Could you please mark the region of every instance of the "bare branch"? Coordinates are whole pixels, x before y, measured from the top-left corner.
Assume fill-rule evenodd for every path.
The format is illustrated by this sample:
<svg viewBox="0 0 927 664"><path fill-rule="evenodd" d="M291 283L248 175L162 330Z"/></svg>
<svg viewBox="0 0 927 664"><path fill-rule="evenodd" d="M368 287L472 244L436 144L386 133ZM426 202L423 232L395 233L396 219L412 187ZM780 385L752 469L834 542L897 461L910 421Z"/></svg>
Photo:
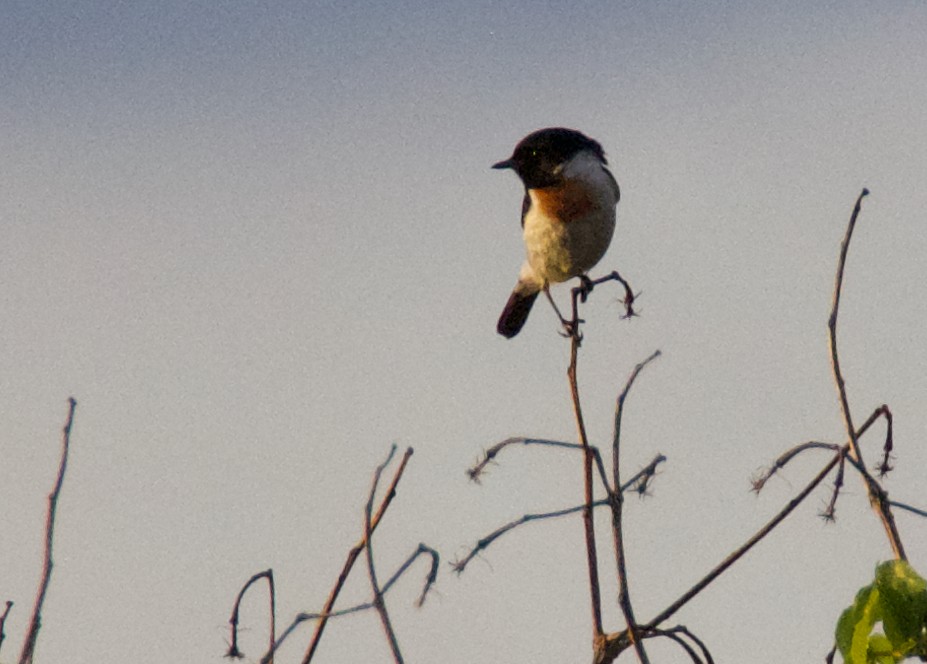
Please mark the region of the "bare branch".
<svg viewBox="0 0 927 664"><path fill-rule="evenodd" d="M632 386L638 376L645 367L650 363L661 356L661 350L656 350L644 360L636 365L632 371L627 381L625 386L617 398L614 422L613 449L613 481L611 486L616 487L621 486L620 475L620 441L621 425L625 402Z"/></svg>
<svg viewBox="0 0 927 664"><path fill-rule="evenodd" d="M266 664L273 664L273 654L275 647L275 588L272 568L253 575L243 586L236 599L230 621L231 636L230 645L225 657L234 658L243 658L242 654L238 647L238 631L240 604L245 594L252 584L265 577L269 585L270 621L268 659Z"/></svg>
<svg viewBox="0 0 927 664"><path fill-rule="evenodd" d="M38 633L41 626L41 612L50 582L53 565L52 551L56 511L58 501L66 470L70 441L70 436L74 414L77 403L74 398L68 398L69 409L66 423L63 428L62 437L62 450L57 478L53 489L48 498L48 509L46 521L46 530L43 571L29 627L19 660L20 664L32 664Z"/></svg>
<svg viewBox="0 0 927 664"><path fill-rule="evenodd" d="M679 628L672 630L656 630L648 634L648 638L660 636L667 638L675 642L683 648L694 664L707 664L696 652L694 648L687 643L678 632Z"/></svg>
<svg viewBox="0 0 927 664"><path fill-rule="evenodd" d="M587 506L585 504L545 513L527 514L502 526L479 540L473 548L461 559L452 563L452 568L455 573L461 574L473 559L486 549L496 540L508 532L520 526L531 522L565 516L585 510ZM609 505L609 499L602 499L594 502L593 507Z"/></svg>
<svg viewBox="0 0 927 664"><path fill-rule="evenodd" d="M622 485L621 489L623 493L632 490L642 496L647 495L647 490L656 474L657 467L662 463L667 462L667 457L658 453L654 458L647 466L640 470Z"/></svg>
<svg viewBox="0 0 927 664"><path fill-rule="evenodd" d="M471 468L467 470L467 474L473 482L479 483L482 476L489 465L494 462L497 455L505 448L512 445L543 446L581 451L585 449L579 444L553 440L521 437L510 437L486 450L481 460ZM603 486L607 488L609 484L599 449L591 447Z"/></svg>
<svg viewBox="0 0 927 664"><path fill-rule="evenodd" d="M383 594L387 593L392 586L404 573L420 555L429 555L431 559L431 564L426 580L419 598L416 602L417 607L423 606L428 593L431 589L436 581L440 562L440 557L437 551L421 542L417 549L384 585L382 590Z"/></svg>
<svg viewBox="0 0 927 664"><path fill-rule="evenodd" d="M587 438L579 395L577 379L577 358L581 337L578 331L579 320L575 310L576 297L574 288L574 333L571 337L571 360L567 371L579 440L583 448L584 498L583 520L587 553L587 561L589 580L591 609L593 621L593 643L599 643L604 633L601 614L601 603L597 556L593 516L593 483L592 478L593 454Z"/></svg>
<svg viewBox="0 0 927 664"><path fill-rule="evenodd" d="M630 596L626 567L626 560L623 542L623 491L610 492L613 540L615 551L618 582L618 601L628 627L629 637L634 646L640 661L647 662L648 660L639 635ZM636 366L629 377L624 388L617 398L614 421L613 447L613 487L621 487L620 472L620 442L622 417L626 400L631 388L640 372L652 361L661 356L659 349Z"/></svg>
<svg viewBox="0 0 927 664"><path fill-rule="evenodd" d="M0 648L2 648L2 644L5 638L4 626L7 618L14 603L7 599L4 612L0 616Z"/></svg>
<svg viewBox="0 0 927 664"><path fill-rule="evenodd" d="M870 193L867 189L863 189L857 200L849 221L845 236L842 242L840 251L833 295L832 309L828 324L832 365L845 421L847 425L849 439L853 457L861 460L861 454L855 428L852 424L852 419L844 380L840 368L836 337L838 313L843 284L843 280L849 245L861 207L862 199Z"/></svg>
<svg viewBox="0 0 927 664"><path fill-rule="evenodd" d="M815 441L810 441L798 445L788 450L777 458L770 467L758 475L751 479L751 485L752 491L759 494L766 484L776 473L787 465L791 461L804 452L813 449L824 449L833 452L838 452L840 449L840 445Z"/></svg>
<svg viewBox="0 0 927 664"><path fill-rule="evenodd" d="M803 490L797 495L774 517L746 542L728 556L724 560L668 607L646 624L639 626L641 630L653 630L672 616L775 528L783 520L808 496L837 464L842 455L836 453L833 458ZM605 647L597 661L609 662L615 659L629 644L626 630L607 635Z"/></svg>
<svg viewBox="0 0 927 664"><path fill-rule="evenodd" d="M866 470L855 459L850 456L850 443L846 442L841 449L841 458L834 484L832 496L827 506L821 515L827 521L835 520L836 503L844 483L845 465L847 461L852 465L862 474L867 475ZM891 413L885 405L873 411L857 432L857 440L861 439L864 434L880 416L886 417L887 423L886 441L883 449L891 449L892 428Z"/></svg>
<svg viewBox="0 0 927 664"><path fill-rule="evenodd" d="M325 614L321 613L300 613L284 631L265 655L261 658L261 664L272 664L272 657L274 652L279 649L296 628L304 622L342 617L347 615L369 610L375 608L372 601L359 604ZM421 594L415 605L422 606L428 592L436 580L439 563L438 552L422 543L417 548L382 587L381 591L383 595L387 594L393 586L409 568L419 556L427 554L431 557L432 562Z"/></svg>
<svg viewBox="0 0 927 664"><path fill-rule="evenodd" d="M896 501L888 500L889 504L900 509L908 511L915 514L923 517L927 517L927 511Z"/></svg>
<svg viewBox="0 0 927 664"><path fill-rule="evenodd" d="M390 462L396 450L394 443L386 460L376 469L365 511L365 547L369 578L373 594L373 604L377 611L392 651L393 657L396 664L403 664L403 658L398 643L385 603L384 597L378 582L373 555L372 542L373 531L372 526L373 504L378 484L383 471Z"/></svg>
<svg viewBox="0 0 927 664"><path fill-rule="evenodd" d="M836 503L844 482L845 468L847 457L847 448L840 450L838 469L834 481L832 494L827 506L820 516L826 521L835 522L835 513Z"/></svg>
<svg viewBox="0 0 927 664"><path fill-rule="evenodd" d="M686 627L682 625L678 625L670 629L666 629L656 630L647 636L663 636L672 639L685 649L686 653L691 657L693 662L705 662L705 664L715 664L706 645ZM691 647L681 638L684 636L692 642L703 652L700 658Z"/></svg>
<svg viewBox="0 0 927 664"><path fill-rule="evenodd" d="M572 507L545 513L533 514L527 514L502 526L477 542L464 558L452 563L452 569L457 573L462 573L472 560L485 550L496 540L513 529L530 522L566 516L583 510L587 507L583 504ZM667 460L664 455L658 454L647 466L639 471L622 486L622 492L633 489L638 492L642 492L641 487L649 486L649 481L656 473L657 466ZM593 507L599 507L611 504L609 497L594 501Z"/></svg>
<svg viewBox="0 0 927 664"><path fill-rule="evenodd" d="M845 268L849 246L861 207L862 199L869 194L868 189L863 189L855 204L841 248L835 282L832 311L828 322L832 366L834 378L840 400L842 412L849 440L850 450L849 457L858 463L857 467L866 486L871 505L882 523L896 559L906 560L906 555L891 510L886 493L866 469L853 423L845 382L840 366L837 342L837 321ZM882 465L888 466L888 451Z"/></svg>
<svg viewBox="0 0 927 664"><path fill-rule="evenodd" d="M890 464L891 454L893 447L893 416L887 404L884 404L875 411L871 417L876 417L881 414L885 417L887 426L886 437L883 447L883 458L877 469L881 478L893 469Z"/></svg>
<svg viewBox="0 0 927 664"><path fill-rule="evenodd" d="M641 629L653 629L670 617L767 535L796 508L827 475L836 466L848 458L849 442L834 455L834 456L806 487L797 495L774 517L755 534L666 609L646 624L641 626ZM628 645L625 631L607 636L606 649L601 661L611 661ZM877 409L854 434L857 440L868 430L881 414L881 409ZM788 454L796 450L793 448Z"/></svg>
<svg viewBox="0 0 927 664"><path fill-rule="evenodd" d="M322 611L312 640L302 660L302 664L309 664L317 648L334 605L341 590L358 556L365 548L367 537L367 533L349 550L347 558L338 579L329 596ZM413 453L413 448L407 448L390 485L382 499L376 514L370 521L370 534L375 531L396 493L396 487L401 478L409 459Z"/></svg>
<svg viewBox="0 0 927 664"><path fill-rule="evenodd" d="M664 630L667 635L672 633L683 634L697 645L701 651L706 664L714 664L714 661L706 645L694 634L684 626L677 626L668 630Z"/></svg>

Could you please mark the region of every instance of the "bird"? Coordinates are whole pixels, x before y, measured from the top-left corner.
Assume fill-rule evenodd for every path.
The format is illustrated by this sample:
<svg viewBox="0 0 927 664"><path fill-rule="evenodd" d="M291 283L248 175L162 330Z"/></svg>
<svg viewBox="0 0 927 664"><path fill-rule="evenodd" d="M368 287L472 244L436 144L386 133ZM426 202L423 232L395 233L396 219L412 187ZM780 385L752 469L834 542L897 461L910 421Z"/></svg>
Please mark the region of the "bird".
<svg viewBox="0 0 927 664"><path fill-rule="evenodd" d="M550 300L549 285L578 277L588 281L586 273L596 265L610 246L616 222L616 207L620 197L620 189L609 168L602 145L579 131L562 127L549 127L531 133L518 142L510 158L493 164L492 169L511 169L518 175L525 188L521 218L526 255L515 286L497 323L497 333L511 339L520 332L538 295L543 290Z"/></svg>

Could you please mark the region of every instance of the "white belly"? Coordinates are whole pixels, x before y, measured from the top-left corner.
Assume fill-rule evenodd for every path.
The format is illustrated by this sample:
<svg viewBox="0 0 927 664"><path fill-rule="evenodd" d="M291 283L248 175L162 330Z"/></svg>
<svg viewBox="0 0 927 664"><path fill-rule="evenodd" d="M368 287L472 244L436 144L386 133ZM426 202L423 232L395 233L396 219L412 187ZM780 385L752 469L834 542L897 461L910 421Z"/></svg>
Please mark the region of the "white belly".
<svg viewBox="0 0 927 664"><path fill-rule="evenodd" d="M527 254L527 264L540 286L550 283L562 282L585 273L595 266L608 249L614 232L619 192L614 180L599 159L590 153L581 153L562 166L563 184L556 190L560 193L555 196L553 190L533 189L528 191L531 204L524 220L524 238ZM559 218L570 218L565 223Z"/></svg>
<svg viewBox="0 0 927 664"><path fill-rule="evenodd" d="M613 205L606 208L599 208L580 218L564 224L543 214L534 206L525 217L524 236L528 262L536 276L543 284L562 282L587 272L597 264L609 247L615 227L615 209Z"/></svg>

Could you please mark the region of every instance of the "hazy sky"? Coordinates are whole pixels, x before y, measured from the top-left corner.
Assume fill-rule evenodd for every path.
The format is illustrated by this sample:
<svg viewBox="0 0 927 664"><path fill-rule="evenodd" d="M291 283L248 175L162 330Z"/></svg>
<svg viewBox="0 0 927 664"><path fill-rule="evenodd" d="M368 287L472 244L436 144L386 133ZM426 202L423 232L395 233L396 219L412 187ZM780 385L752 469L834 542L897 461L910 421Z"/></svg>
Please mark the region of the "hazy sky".
<svg viewBox="0 0 927 664"><path fill-rule="evenodd" d="M46 497L54 478L68 396L78 399L71 461L60 504L54 572L36 662L221 662L232 599L250 574L271 567L278 581L279 623L321 606L361 525L371 474L393 443L417 450L376 541L382 576L424 540L450 561L492 529L523 514L570 506L582 500L580 457L552 451L512 449L479 487L468 483L464 472L484 448L513 434L576 440L565 377L568 348L543 301L517 339L506 341L493 328L524 258L518 222L522 191L514 174L489 170L525 133L550 124L578 128L603 143L622 191L615 242L595 273L619 268L640 292L640 319L619 321L618 291L604 288L591 297L580 371L590 437L607 445L615 396L634 365L659 347L665 355L641 376L627 407L624 455L628 475L661 451L669 457L648 501L629 501L626 522L632 597L642 620L654 615L779 510L827 460L821 453L793 465L758 498L749 493L749 476L791 445L811 439L841 442L844 430L830 373L826 331L837 251L856 195L870 187L850 253L840 339L849 394L859 423L882 402L894 409L897 468L886 485L893 497L926 507L927 300L921 289L927 251L927 7L920 2L656 3L216 3L8 2L0 12L0 598L15 600L0 661L16 661L40 572ZM417 568L388 598L407 662L588 662L590 624L581 520L530 525L498 542L459 579L444 564L435 593L420 611L412 608L425 568ZM890 551L858 480L851 478L831 526L816 517L830 494L823 487L759 548L677 615L724 662L822 661L837 617ZM331 624L316 662L390 661L378 621L372 613ZM257 660L265 643L265 599L259 590L245 607L242 649ZM927 523L899 513L899 525L914 567L927 572ZM607 628L619 629L607 530L601 535ZM278 662L299 662L310 628L280 651ZM361 566L341 605L369 598ZM655 662L687 662L678 649L652 646ZM864 440L869 460L877 459L882 425Z"/></svg>

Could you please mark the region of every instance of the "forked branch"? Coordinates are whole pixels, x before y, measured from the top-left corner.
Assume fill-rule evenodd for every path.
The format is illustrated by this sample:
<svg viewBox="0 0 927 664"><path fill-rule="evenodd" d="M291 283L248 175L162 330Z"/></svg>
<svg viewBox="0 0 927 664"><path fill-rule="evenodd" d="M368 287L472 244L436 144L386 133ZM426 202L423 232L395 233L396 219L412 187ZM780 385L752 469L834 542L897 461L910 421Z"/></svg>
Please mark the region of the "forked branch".
<svg viewBox="0 0 927 664"><path fill-rule="evenodd" d="M414 450L410 447L405 451L391 483L383 497L376 512L369 521L369 528L365 528L365 535L349 550L347 558L338 579L329 596L322 611L312 640L302 660L302 664L309 664L318 647L321 637L338 596L359 555L365 548L369 537L375 531L396 493L396 487Z"/></svg>
<svg viewBox="0 0 927 664"><path fill-rule="evenodd" d="M458 574L462 573L471 562L498 539L518 527L532 522L553 519L581 512L587 507L584 503L580 505L545 513L527 514L502 526L479 540L464 557L452 563L453 570ZM667 459L659 453L650 463L622 485L622 492L631 490L644 495L656 473L657 467ZM600 507L612 504L613 499L609 497L594 501L593 507Z"/></svg>
<svg viewBox="0 0 927 664"><path fill-rule="evenodd" d="M832 309L828 325L831 357L833 372L850 445L849 454L865 484L873 510L881 520L896 559L906 560L906 556L886 492L869 472L862 456L852 417L844 378L841 370L837 342L837 323L845 269L849 246L859 215L863 198L869 194L868 189L863 189L855 203L841 247L835 281ZM890 433L882 468L887 469L891 437ZM889 431L891 431L890 410L888 413Z"/></svg>

